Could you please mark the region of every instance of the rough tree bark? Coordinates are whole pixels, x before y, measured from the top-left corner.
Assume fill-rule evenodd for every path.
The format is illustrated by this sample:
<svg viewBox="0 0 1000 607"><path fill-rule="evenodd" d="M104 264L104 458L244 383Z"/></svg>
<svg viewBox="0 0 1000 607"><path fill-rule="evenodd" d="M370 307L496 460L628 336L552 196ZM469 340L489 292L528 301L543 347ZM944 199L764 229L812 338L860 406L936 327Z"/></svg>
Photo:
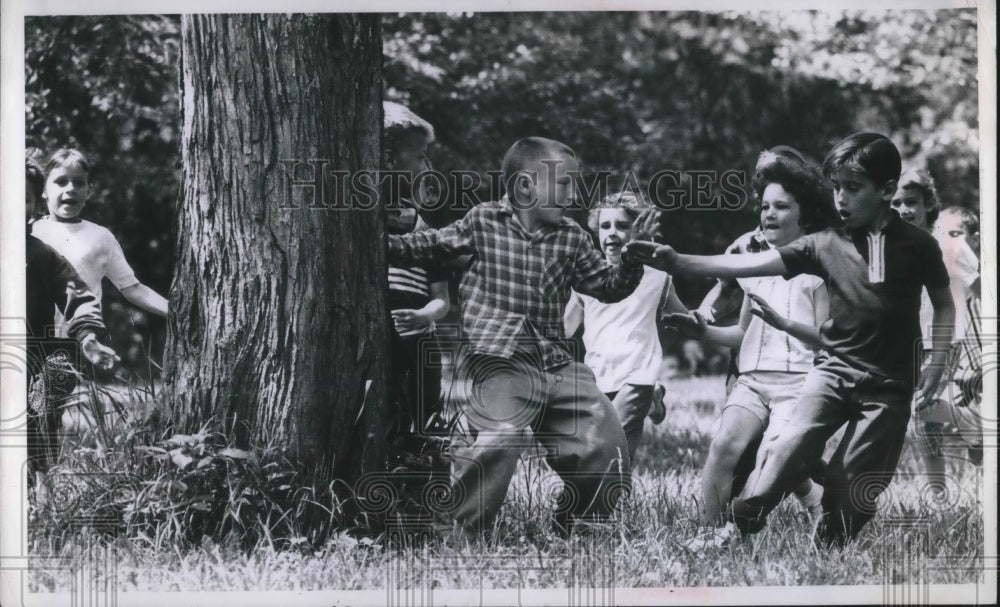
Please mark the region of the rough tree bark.
<svg viewBox="0 0 1000 607"><path fill-rule="evenodd" d="M383 425L386 354L384 215L379 205L369 210L344 210L351 188L337 187L329 171L372 171L379 166L381 121L381 33L378 15L191 15L182 20L183 195L179 205L175 278L171 289L165 376L175 426L191 431L210 421L243 446L277 445L308 470L323 478L351 478L384 465L382 441L371 439ZM326 187L300 185L326 173Z"/></svg>

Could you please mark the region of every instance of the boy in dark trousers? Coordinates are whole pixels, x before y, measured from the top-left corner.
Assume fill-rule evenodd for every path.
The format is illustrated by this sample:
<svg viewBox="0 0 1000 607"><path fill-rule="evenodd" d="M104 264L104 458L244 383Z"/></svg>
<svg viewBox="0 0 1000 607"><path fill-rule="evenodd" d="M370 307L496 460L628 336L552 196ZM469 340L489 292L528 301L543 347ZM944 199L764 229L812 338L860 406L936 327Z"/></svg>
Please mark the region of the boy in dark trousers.
<svg viewBox="0 0 1000 607"><path fill-rule="evenodd" d="M388 278L388 302L393 322L390 346L390 396L394 418L389 439L398 455L413 454L423 451L423 436L429 420L438 411L440 403L441 375L440 364L428 364L424 343L434 339L434 323L446 315L450 307L447 274L424 267L390 264ZM385 192L388 202L387 221L390 234L406 234L427 228L417 212L417 205L424 196L412 188L420 173L432 169L425 151L434 138L433 127L405 106L387 100L384 105L383 152L383 168L403 174L401 178Z"/></svg>
<svg viewBox="0 0 1000 607"><path fill-rule="evenodd" d="M824 160L824 172L834 184L835 205L846 227L822 230L800 238L787 245L754 255L698 256L679 254L669 246L652 243L631 243L626 255L669 272L720 277L814 274L825 280L830 295L830 319L819 329L824 352L817 356L794 410L793 420L776 434L765 436L754 473L732 508L738 529L745 533L757 531L768 514L820 458L828 438L846 423L847 431L824 473L824 522L818 536L827 543L843 543L854 537L875 512L877 498L893 478L904 441L915 385L917 402L934 393L945 367L955 313L948 277L939 246L929 233L903 222L890 206L902 165L898 150L884 134L857 132L836 145ZM926 287L934 309L933 353L923 371L918 369L922 349L919 321L921 289Z"/></svg>
<svg viewBox="0 0 1000 607"><path fill-rule="evenodd" d="M623 428L607 397L598 389L593 372L573 358L565 346L562 316L572 289L605 302L621 301L635 289L643 275L642 265L629 261L616 266L606 261L582 227L563 215L566 207L574 200L574 177L580 169L574 151L560 142L533 136L516 142L506 153L502 167L508 194L500 201L476 206L461 220L445 228L389 236L389 261L393 264L441 263L471 254L471 263L461 278L460 289L463 326L471 344L465 367L472 389L466 412L476 442L453 457L454 519L466 531L484 531L499 512L521 453L537 439L546 449L548 462L566 483L556 520L564 531L579 518L602 519L610 514L630 474L628 448ZM648 240L659 215L651 209L639 215L634 228Z"/></svg>

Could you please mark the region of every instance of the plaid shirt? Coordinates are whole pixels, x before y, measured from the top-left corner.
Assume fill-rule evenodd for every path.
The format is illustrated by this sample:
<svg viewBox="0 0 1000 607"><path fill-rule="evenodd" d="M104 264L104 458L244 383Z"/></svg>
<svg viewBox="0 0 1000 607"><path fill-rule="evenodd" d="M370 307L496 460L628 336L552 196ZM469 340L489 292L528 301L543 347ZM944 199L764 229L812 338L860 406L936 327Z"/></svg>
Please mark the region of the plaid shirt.
<svg viewBox="0 0 1000 607"><path fill-rule="evenodd" d="M632 293L642 278L643 266L624 262L619 266L611 265L594 246L590 237L576 222L564 217L559 225L543 227L533 234L525 231L506 198L500 202L485 203L473 208L464 218L445 228L389 237L389 263L402 266L439 263L470 253L474 259L462 277L460 287L463 326L471 341L473 353L509 358L521 347L537 344L540 349L543 367L549 369L570 362L572 358L565 346L563 315L572 289L607 303L620 301Z"/></svg>

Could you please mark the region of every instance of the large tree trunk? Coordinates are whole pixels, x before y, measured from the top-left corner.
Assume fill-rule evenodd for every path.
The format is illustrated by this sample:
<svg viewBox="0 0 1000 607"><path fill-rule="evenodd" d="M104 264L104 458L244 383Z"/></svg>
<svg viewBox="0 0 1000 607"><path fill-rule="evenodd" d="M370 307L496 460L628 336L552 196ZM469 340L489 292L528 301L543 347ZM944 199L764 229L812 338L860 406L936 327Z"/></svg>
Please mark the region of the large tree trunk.
<svg viewBox="0 0 1000 607"><path fill-rule="evenodd" d="M387 375L384 228L382 208L345 211L344 191L328 180L324 189L290 183L293 161L297 182L313 179L315 171L374 171L379 164L381 123L381 33L378 15L219 15L182 18L183 196L179 206L175 278L171 290L165 376L176 427L191 431L210 421L244 446L279 445L299 464L323 478L351 478L384 465L383 441L372 439L384 425L384 388Z"/></svg>

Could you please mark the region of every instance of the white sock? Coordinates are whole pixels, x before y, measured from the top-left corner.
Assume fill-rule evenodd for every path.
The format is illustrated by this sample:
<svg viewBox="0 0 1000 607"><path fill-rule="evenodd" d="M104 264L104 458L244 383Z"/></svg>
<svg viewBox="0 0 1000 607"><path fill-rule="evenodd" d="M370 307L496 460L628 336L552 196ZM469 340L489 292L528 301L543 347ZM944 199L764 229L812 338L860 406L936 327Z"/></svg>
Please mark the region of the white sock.
<svg viewBox="0 0 1000 607"><path fill-rule="evenodd" d="M823 486L809 479L807 479L794 490L795 496L806 509L816 508L820 506L823 494Z"/></svg>

